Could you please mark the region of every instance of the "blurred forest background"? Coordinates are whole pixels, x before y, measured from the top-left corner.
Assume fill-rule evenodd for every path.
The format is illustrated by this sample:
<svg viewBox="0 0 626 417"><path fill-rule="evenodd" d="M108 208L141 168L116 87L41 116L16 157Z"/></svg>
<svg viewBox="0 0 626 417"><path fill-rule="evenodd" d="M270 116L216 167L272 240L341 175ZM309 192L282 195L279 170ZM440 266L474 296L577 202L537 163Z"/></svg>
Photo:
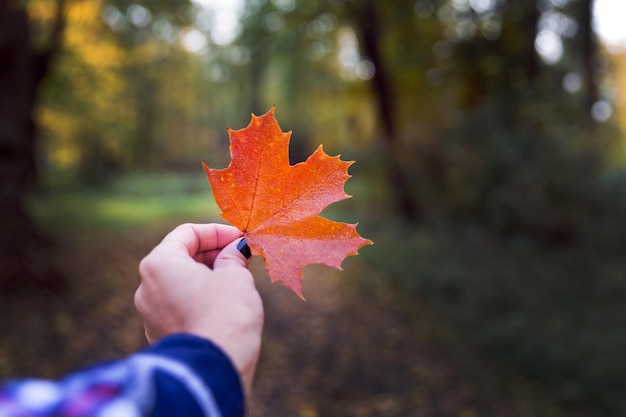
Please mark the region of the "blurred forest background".
<svg viewBox="0 0 626 417"><path fill-rule="evenodd" d="M143 330L132 306L139 259L173 226L184 221L219 221L200 161L219 168L229 164L227 127L238 129L273 106L282 129L293 131L290 150L293 163L302 161L322 143L327 153L355 161L346 190L356 197L327 209L329 218L359 223L360 233L376 243L346 263L343 274L314 267L305 271L305 304L277 286L268 287L261 263L253 263L267 310L266 341L250 416L613 416L626 414L626 151L626 47L601 41L595 29L600 2L614 15L620 13L619 1L601 0L20 0L0 2L0 376L55 376L97 360L121 356L143 346Z"/></svg>

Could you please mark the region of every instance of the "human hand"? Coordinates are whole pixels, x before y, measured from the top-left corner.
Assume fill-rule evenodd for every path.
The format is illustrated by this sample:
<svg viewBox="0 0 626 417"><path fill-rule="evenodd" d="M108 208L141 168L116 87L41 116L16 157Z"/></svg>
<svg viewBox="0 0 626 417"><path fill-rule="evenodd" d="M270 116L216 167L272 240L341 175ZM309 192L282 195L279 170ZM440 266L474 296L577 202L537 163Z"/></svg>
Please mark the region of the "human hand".
<svg viewBox="0 0 626 417"><path fill-rule="evenodd" d="M232 226L216 224L183 224L172 231L139 264L141 283L135 294L135 306L144 319L147 340L151 343L170 334L180 332L190 333L209 339L222 348L231 359L240 374L245 391L249 393L260 349L264 315L261 299L255 287L253 277L247 268L247 260L236 248L241 232Z"/></svg>

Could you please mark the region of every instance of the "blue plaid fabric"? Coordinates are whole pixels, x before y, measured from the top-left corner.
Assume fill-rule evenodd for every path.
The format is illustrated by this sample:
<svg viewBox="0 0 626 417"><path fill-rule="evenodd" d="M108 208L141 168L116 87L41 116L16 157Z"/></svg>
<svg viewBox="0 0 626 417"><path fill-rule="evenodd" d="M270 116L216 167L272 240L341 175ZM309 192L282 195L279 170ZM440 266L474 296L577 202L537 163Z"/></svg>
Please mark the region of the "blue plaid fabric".
<svg viewBox="0 0 626 417"><path fill-rule="evenodd" d="M244 399L238 375L227 356L210 341L190 335L180 334L170 336L150 347L123 360L102 364L65 377L58 381L35 379L8 381L0 389L0 417L135 417L144 416L159 417L194 416L217 417L240 417L244 415Z"/></svg>

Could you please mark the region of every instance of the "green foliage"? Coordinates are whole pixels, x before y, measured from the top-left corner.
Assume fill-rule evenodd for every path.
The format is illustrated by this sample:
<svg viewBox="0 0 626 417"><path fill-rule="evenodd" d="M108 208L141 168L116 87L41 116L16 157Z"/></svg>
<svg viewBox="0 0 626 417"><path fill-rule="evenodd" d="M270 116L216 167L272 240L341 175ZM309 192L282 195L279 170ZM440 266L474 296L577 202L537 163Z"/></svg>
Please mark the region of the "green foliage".
<svg viewBox="0 0 626 417"><path fill-rule="evenodd" d="M604 130L592 125L568 104L503 95L494 97L464 117L435 141L423 144L413 155L412 176L428 216L421 228L387 225L381 231L366 231L377 243L376 251L366 252L374 265L392 274L395 285L413 292L430 305L477 351L511 375L521 375L540 385L561 402L565 411L570 406L582 407L591 415L614 415L626 412L620 396L626 390L622 353L626 347L625 321L626 269L623 250L626 240L626 183L623 171L606 169L605 157L613 145L605 139Z"/></svg>
<svg viewBox="0 0 626 417"><path fill-rule="evenodd" d="M625 184L619 170L608 170L606 159L614 145L606 139L602 128L593 125L575 109L565 103L532 100L522 101L508 95L496 96L474 111L468 112L457 124L442 132L440 138L429 143L418 144L413 157L411 176L424 183L420 196L427 208L439 215L444 211L452 218L462 218L482 224L498 235L507 236L522 235L553 243L577 244L616 248L626 237L626 228L617 221L626 209L623 195ZM607 218L618 223L610 227Z"/></svg>

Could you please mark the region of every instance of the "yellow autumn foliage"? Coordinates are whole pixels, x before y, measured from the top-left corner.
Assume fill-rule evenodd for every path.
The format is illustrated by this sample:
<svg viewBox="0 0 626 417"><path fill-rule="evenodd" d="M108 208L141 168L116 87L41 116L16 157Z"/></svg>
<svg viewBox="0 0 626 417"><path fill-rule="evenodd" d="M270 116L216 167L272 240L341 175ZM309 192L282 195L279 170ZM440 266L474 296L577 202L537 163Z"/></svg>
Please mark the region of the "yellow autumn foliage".
<svg viewBox="0 0 626 417"><path fill-rule="evenodd" d="M124 78L123 69L128 60L128 51L123 50L109 29L104 26L101 17L102 0L82 0L68 3L66 12L67 20L62 42L64 52L55 57L54 66L57 75L61 73L69 88L57 93L57 99L47 100L45 96L37 111L37 120L46 138L48 158L53 165L61 168L74 166L79 163L86 139L96 131L100 141L104 143L113 143L121 139L111 129L101 128L114 121L117 125L129 120L121 105L125 100L128 81ZM29 16L41 31L51 28L55 15L56 2L48 0L33 0L28 3Z"/></svg>
<svg viewBox="0 0 626 417"><path fill-rule="evenodd" d="M68 15L68 26L65 35L65 47L76 53L81 61L90 67L97 68L102 72L114 70L120 67L125 57L125 53L114 41L112 35L104 28L101 16L102 1L96 0L83 1L72 3Z"/></svg>
<svg viewBox="0 0 626 417"><path fill-rule="evenodd" d="M614 71L613 76L617 93L615 99L615 115L620 127L623 132L626 132L626 50L622 50L620 53L613 55L612 60L613 58Z"/></svg>
<svg viewBox="0 0 626 417"><path fill-rule="evenodd" d="M122 166L131 166L136 162L138 155L158 140L159 151L166 155L175 155L188 133L188 115L193 114L192 94L197 94L189 82L189 76L197 70L196 65L190 65L189 54L182 52L176 44L160 41L147 32L136 38L140 30L130 26L127 32L116 32L104 22L103 14L104 0L75 0L66 2L67 22L62 41L62 52L55 56L52 71L46 84L36 114L37 120L44 138L44 153L52 167L67 168L89 165L91 156L103 161L110 160ZM28 4L29 15L37 36L43 40L37 44L44 48L54 23L57 3L53 0L30 0ZM120 9L122 19L125 11Z"/></svg>

